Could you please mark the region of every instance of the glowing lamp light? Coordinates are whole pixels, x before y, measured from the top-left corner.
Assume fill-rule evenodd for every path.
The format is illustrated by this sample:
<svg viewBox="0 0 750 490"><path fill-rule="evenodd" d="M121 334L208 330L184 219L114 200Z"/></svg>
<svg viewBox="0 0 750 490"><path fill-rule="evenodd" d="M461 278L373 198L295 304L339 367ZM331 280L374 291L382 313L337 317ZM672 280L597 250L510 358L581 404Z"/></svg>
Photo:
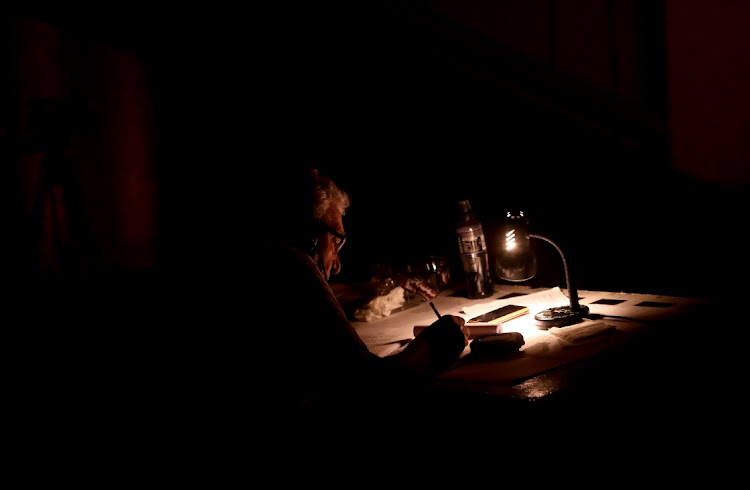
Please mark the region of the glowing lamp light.
<svg viewBox="0 0 750 490"><path fill-rule="evenodd" d="M579 303L577 290L572 280L565 256L560 248L551 240L545 237L529 233L528 228L529 223L522 210L507 213L502 229L505 240L496 252L496 272L500 278L513 282L519 282L528 280L534 277L537 271L537 263L536 256L530 245L530 239L535 238L545 241L554 246L561 256L565 273L570 305L550 308L536 313L534 317L535 324L538 328L545 329L555 326L560 327L577 323L589 314L589 308Z"/></svg>

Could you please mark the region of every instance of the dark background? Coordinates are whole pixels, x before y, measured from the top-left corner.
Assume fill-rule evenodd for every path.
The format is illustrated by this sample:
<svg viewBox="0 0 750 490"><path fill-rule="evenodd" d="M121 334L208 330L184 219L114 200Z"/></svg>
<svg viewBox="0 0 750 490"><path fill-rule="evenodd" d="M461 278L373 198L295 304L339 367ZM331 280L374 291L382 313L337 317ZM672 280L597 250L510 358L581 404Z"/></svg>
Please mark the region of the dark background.
<svg viewBox="0 0 750 490"><path fill-rule="evenodd" d="M470 199L493 247L497 223L507 209L524 209L534 232L552 238L565 252L580 288L694 296L722 295L746 277L747 252L741 242L750 156L746 86L750 76L737 55L747 52L748 36L736 20L748 11L736 2L715 2L709 9L700 2L582 0L577 2L543 0L527 2L399 2L261 5L243 9L220 6L155 12L145 6L109 4L98 8L23 8L3 22L3 55L12 68L3 81L3 154L7 157L9 221L15 227L5 265L10 277L29 284L83 280L141 280L217 267L240 285L263 285L252 273L233 274L236 262L253 262L252 236L274 234L268 218L285 193L285 170L308 164L333 177L354 199L345 223L349 239L341 254L344 269L334 281L352 283L370 280L375 263L412 263L431 253L448 257L458 278L455 226L458 199ZM36 138L29 101L34 97L67 102L95 118L93 129L74 124L68 111L50 133L74 134L57 149L74 163L67 192L73 240L39 252L41 217L28 211L39 194L28 171L45 154L28 143ZM561 262L550 245L536 241L541 273L529 285L564 286ZM64 264L62 249L74 251L78 261Z"/></svg>

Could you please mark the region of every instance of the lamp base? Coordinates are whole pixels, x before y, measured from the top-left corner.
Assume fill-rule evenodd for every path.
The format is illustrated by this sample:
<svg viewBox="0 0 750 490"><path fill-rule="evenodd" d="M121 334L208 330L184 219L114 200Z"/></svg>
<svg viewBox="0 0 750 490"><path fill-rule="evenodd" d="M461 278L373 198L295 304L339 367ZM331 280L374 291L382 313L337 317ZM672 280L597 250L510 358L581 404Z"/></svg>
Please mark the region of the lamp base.
<svg viewBox="0 0 750 490"><path fill-rule="evenodd" d="M539 329L548 329L552 327L562 327L580 322L582 318L588 316L589 312L589 308L582 304L576 312L572 307L568 306L555 307L540 311L534 316L535 324Z"/></svg>

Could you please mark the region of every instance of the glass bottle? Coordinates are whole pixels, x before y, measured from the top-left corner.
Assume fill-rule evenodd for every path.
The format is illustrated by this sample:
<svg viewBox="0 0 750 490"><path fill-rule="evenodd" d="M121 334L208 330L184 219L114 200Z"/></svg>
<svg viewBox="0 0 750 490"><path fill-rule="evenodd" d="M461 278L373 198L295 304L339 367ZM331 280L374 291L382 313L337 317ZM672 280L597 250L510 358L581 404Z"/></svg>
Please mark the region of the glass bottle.
<svg viewBox="0 0 750 490"><path fill-rule="evenodd" d="M494 292L489 266L487 245L482 225L473 211L469 200L461 200L458 204L461 215L456 227L460 255L467 291L467 297L471 299L478 299L491 296Z"/></svg>

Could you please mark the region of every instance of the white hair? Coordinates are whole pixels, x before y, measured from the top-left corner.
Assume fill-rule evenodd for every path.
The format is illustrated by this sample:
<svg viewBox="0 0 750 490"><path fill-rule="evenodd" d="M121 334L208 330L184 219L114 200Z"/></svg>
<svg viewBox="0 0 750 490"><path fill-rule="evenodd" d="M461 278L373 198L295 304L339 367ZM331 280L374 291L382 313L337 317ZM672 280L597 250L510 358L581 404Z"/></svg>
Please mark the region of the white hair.
<svg viewBox="0 0 750 490"><path fill-rule="evenodd" d="M350 204L350 198L348 194L337 186L331 178L321 176L317 169L311 168L310 175L313 181L313 217L320 220L332 206L335 206L343 217Z"/></svg>

